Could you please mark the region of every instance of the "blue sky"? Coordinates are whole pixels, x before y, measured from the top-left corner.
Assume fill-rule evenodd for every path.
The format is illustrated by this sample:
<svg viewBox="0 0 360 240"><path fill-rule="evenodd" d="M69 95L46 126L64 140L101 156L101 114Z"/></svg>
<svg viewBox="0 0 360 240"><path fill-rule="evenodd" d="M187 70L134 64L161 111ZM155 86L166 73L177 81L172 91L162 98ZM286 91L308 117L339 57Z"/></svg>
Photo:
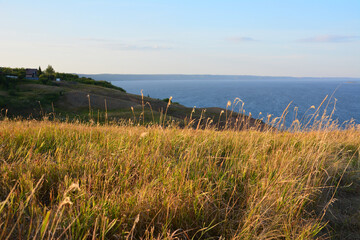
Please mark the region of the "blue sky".
<svg viewBox="0 0 360 240"><path fill-rule="evenodd" d="M40 1L0 0L0 66L21 67L45 67L50 63L57 71L85 73L184 74L228 74L251 75L332 77L360 77L360 0L313 0L271 1L260 0L246 1L224 0L220 1L204 0L184 0L150 1L138 0L124 1L106 0Z"/></svg>

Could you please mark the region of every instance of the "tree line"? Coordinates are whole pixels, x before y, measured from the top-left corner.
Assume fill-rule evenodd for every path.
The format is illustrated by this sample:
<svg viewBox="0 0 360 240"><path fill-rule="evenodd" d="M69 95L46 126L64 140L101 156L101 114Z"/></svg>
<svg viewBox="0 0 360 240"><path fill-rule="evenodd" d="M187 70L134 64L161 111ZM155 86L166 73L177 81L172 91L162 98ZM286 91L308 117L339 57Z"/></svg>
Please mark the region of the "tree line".
<svg viewBox="0 0 360 240"><path fill-rule="evenodd" d="M125 92L123 88L112 85L110 82L101 80L99 81L86 77L79 77L77 74L63 73L56 72L52 66L48 65L46 69L42 71L41 67L39 67L37 73L39 80L29 80L35 83L50 85L54 85L56 79L60 79L62 81L78 82L80 83L101 86L103 87L116 89ZM0 87L7 89L16 90L17 84L26 80L26 68L18 68L0 67Z"/></svg>

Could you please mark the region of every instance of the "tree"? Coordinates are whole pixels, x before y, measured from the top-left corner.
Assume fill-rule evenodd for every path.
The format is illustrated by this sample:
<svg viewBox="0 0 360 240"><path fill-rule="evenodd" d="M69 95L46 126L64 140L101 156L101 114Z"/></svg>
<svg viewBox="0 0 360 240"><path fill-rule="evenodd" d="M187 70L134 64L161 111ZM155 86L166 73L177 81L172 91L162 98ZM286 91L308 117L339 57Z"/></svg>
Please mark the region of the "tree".
<svg viewBox="0 0 360 240"><path fill-rule="evenodd" d="M24 69L18 69L17 74L19 80L21 80L25 79L26 75L26 70Z"/></svg>
<svg viewBox="0 0 360 240"><path fill-rule="evenodd" d="M39 66L37 75L40 76L42 74L42 70L40 66Z"/></svg>
<svg viewBox="0 0 360 240"><path fill-rule="evenodd" d="M42 75L46 75L44 76L49 80L55 80L55 73L56 75L54 68L50 65L48 65L48 66Z"/></svg>
<svg viewBox="0 0 360 240"><path fill-rule="evenodd" d="M49 64L45 71L45 74L50 75L55 75L55 71L53 67L50 65Z"/></svg>

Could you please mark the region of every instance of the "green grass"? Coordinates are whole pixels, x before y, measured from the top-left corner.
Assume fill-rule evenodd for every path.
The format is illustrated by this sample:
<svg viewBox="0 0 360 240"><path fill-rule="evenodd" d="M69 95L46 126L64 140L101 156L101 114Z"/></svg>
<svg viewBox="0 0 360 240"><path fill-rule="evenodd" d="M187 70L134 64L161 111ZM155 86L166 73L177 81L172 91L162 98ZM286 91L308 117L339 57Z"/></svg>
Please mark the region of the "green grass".
<svg viewBox="0 0 360 240"><path fill-rule="evenodd" d="M324 211L316 207L329 201L338 183L348 175L342 173L358 171L359 163L360 131L355 125L346 130L296 131L292 133L271 131L227 131L180 129L176 127L163 128L159 126L148 127L124 125L97 125L43 121L6 121L0 121L0 239L124 239L128 238L143 239L212 239L216 238L229 239L308 239L324 237L322 229L327 222L322 218Z"/></svg>

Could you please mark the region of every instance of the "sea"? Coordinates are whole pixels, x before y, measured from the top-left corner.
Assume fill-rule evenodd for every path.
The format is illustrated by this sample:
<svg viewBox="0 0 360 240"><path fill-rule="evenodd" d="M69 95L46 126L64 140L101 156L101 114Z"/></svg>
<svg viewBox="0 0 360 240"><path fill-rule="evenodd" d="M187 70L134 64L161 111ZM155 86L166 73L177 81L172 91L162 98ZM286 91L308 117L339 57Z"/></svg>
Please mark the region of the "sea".
<svg viewBox="0 0 360 240"><path fill-rule="evenodd" d="M223 77L219 76L215 77L211 76L183 76L177 77L160 75L157 80L156 74L149 77L143 75L126 77L125 74L121 77L101 75L101 79L110 81L114 85L121 87L130 93L139 94L143 91L144 96L161 99L172 97L172 100L188 107L204 108L209 107L216 107L232 109L237 112L241 111L248 115L251 114L253 117L266 120L270 113L272 118L279 117L283 114L285 109L287 108L286 126L290 126L296 118L304 124L312 118L317 109L320 116L326 111L327 117L333 112L331 119L338 121L339 124L345 124L350 121L360 124L360 79L338 78L303 78L249 77L243 76L238 78L225 76ZM229 100L233 105L228 105ZM96 79L97 76L91 76Z"/></svg>

